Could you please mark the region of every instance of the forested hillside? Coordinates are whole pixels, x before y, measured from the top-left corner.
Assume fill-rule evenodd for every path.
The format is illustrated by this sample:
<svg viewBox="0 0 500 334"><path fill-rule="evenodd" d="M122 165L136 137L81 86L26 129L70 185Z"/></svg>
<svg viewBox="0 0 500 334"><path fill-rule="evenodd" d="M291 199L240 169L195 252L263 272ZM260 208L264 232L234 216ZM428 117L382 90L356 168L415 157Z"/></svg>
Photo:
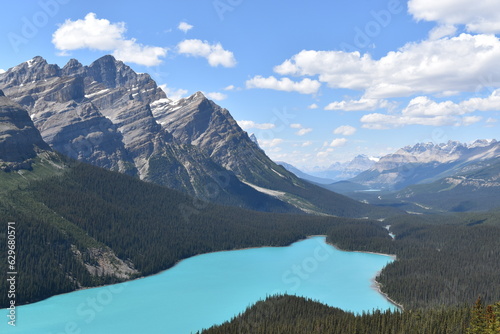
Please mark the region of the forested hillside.
<svg viewBox="0 0 500 334"><path fill-rule="evenodd" d="M4 188L0 203L0 209L5 222L10 221L16 222L18 245L19 275L23 276L23 284L19 286L18 304L33 302L55 294L71 291L83 287L93 286L156 273L172 266L179 260L201 253L240 248L264 246L285 246L309 235L326 234L332 226L369 225L369 221L298 214L269 214L211 204L164 187L140 181L132 177L60 158L63 162L52 170L43 163L34 163L34 170L20 173L4 173L0 175ZM6 294L1 294L0 307L6 306ZM7 272L6 263L0 261L0 270ZM2 280L2 291L5 286Z"/></svg>
<svg viewBox="0 0 500 334"><path fill-rule="evenodd" d="M268 297L265 301L261 301L250 307L244 312L226 323L201 331L201 334L256 334L285 333L294 334L298 333L317 334L427 334L495 334L500 333L500 303L485 307L480 299L472 306L467 306L408 311L403 312L395 311L376 311L366 314L358 315L335 308L327 306L309 299L286 295Z"/></svg>
<svg viewBox="0 0 500 334"><path fill-rule="evenodd" d="M132 177L83 164L77 164L60 157L58 161L48 159L34 163L32 171L1 173L3 186L0 209L5 221L15 221L17 230L19 274L23 279L18 288L18 304L29 303L60 293L152 274L168 268L183 258L206 252L258 246L284 246L310 235L326 234L329 242L344 250L371 251L397 255L397 260L386 267L377 279L381 284L382 291L410 312L430 312L432 321L424 325L445 323L438 319L458 317L462 309L442 309L442 307L470 305L481 295L485 303L493 303L500 300L500 268L498 240L500 240L500 213L496 212L428 216L406 215L389 218L383 221L255 212L232 207L226 207L199 201L179 192L160 186L142 182ZM414 319L409 315L421 313L405 313L399 321L422 325L419 318ZM395 235L394 241L387 233L386 224ZM1 294L1 308L6 306L5 294ZM6 264L1 262L0 270L7 272ZM381 313L375 313L368 321L374 321ZM6 283L1 281L3 292ZM344 314L345 319L354 316Z"/></svg>

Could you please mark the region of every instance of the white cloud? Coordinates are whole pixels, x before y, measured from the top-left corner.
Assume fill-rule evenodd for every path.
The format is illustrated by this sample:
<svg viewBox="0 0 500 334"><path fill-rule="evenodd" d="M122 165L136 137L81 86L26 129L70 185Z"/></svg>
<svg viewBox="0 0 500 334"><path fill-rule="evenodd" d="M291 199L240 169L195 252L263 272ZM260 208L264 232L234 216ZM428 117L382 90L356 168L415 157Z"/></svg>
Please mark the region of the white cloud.
<svg viewBox="0 0 500 334"><path fill-rule="evenodd" d="M204 93L204 95L210 99L214 100L219 101L223 100L227 98L227 95L219 92L211 92L207 93Z"/></svg>
<svg viewBox="0 0 500 334"><path fill-rule="evenodd" d="M482 117L480 116L464 116L462 119L462 125L465 126L471 125L476 123L482 120Z"/></svg>
<svg viewBox="0 0 500 334"><path fill-rule="evenodd" d="M350 136L355 134L357 130L355 127L347 125L343 125L336 128L333 132L335 134L339 134L345 136Z"/></svg>
<svg viewBox="0 0 500 334"><path fill-rule="evenodd" d="M296 129L300 130L294 133L297 134L295 135L302 136L306 134L309 133L314 129L310 128L304 128L302 124L298 123L292 123L291 125L290 123L290 128Z"/></svg>
<svg viewBox="0 0 500 334"><path fill-rule="evenodd" d="M347 142L348 140L345 138L336 138L331 142L329 146L332 147L339 147L344 146Z"/></svg>
<svg viewBox="0 0 500 334"><path fill-rule="evenodd" d="M316 104L314 103L310 105L306 108L311 109L316 109L320 107Z"/></svg>
<svg viewBox="0 0 500 334"><path fill-rule="evenodd" d="M480 79L500 76L500 69L497 65L500 61L500 40L494 35L476 35L462 34L456 37L422 41L417 43L408 43L397 51L388 53L379 60L375 60L368 54L362 55L358 52L303 50L273 69L281 75L318 76L318 81L327 83L331 88L343 88L364 91L364 98L378 99L383 98L409 96L416 94L437 94L447 91L463 92L462 91L474 92L483 85ZM496 88L500 87L500 83L491 83Z"/></svg>
<svg viewBox="0 0 500 334"><path fill-rule="evenodd" d="M83 20L80 19L75 21L67 20L54 32L52 42L56 48L66 55L68 51L80 49L88 49L106 51L113 51L113 55L117 58L125 62L130 62L147 66L154 66L158 65L163 61L159 59L167 55L167 49L162 47L150 46L143 45L139 43L134 39L126 39L124 35L126 28L124 22L112 23L106 19L98 19L95 13L88 13Z"/></svg>
<svg viewBox="0 0 500 334"><path fill-rule="evenodd" d="M327 105L323 110L334 110L355 111L364 111L373 110L381 108L386 108L390 106L390 103L386 100L380 99L362 98L358 100L339 101L333 102Z"/></svg>
<svg viewBox="0 0 500 334"><path fill-rule="evenodd" d="M329 148L324 151L322 151L318 152L316 156L319 158L324 158L328 157L329 154L335 150L331 148Z"/></svg>
<svg viewBox="0 0 500 334"><path fill-rule="evenodd" d="M486 123L492 124L497 122L499 120L490 117L490 119L489 117L486 121Z"/></svg>
<svg viewBox="0 0 500 334"><path fill-rule="evenodd" d="M271 140L259 140L259 145L263 148L270 148L275 147L283 142L283 139L277 138L275 138Z"/></svg>
<svg viewBox="0 0 500 334"><path fill-rule="evenodd" d="M191 25L185 22L180 22L177 28L185 33L186 33L193 28L193 25Z"/></svg>
<svg viewBox="0 0 500 334"><path fill-rule="evenodd" d="M436 40L442 38L442 37L451 36L455 34L457 30L456 26L447 24L443 24L445 25L439 25L433 28L429 33L429 39L432 40Z"/></svg>
<svg viewBox="0 0 500 334"><path fill-rule="evenodd" d="M319 81L306 78L298 82L293 81L287 77L278 79L273 76L266 78L260 76L256 76L251 79L246 81L246 88L257 88L270 89L290 92L294 91L303 94L313 94L317 93L321 85Z"/></svg>
<svg viewBox="0 0 500 334"><path fill-rule="evenodd" d="M2 69L0 69L0 74L7 72L6 71Z"/></svg>
<svg viewBox="0 0 500 334"><path fill-rule="evenodd" d="M225 50L220 43L214 44L210 44L206 41L202 41L198 39L191 39L180 42L177 46L179 53L193 56L198 57L202 57L206 58L211 66L215 67L220 65L226 67L234 67L236 63L233 52Z"/></svg>
<svg viewBox="0 0 500 334"><path fill-rule="evenodd" d="M164 84L159 86L165 93L169 99L176 101L184 97L188 92L187 90L183 89L174 89L167 86L167 84Z"/></svg>
<svg viewBox="0 0 500 334"><path fill-rule="evenodd" d="M244 130L253 129L267 130L275 128L275 124L269 123L255 123L254 121L246 120L239 120L241 121L237 121L238 125Z"/></svg>
<svg viewBox="0 0 500 334"><path fill-rule="evenodd" d="M314 129L311 128L302 128L298 131L294 133L297 134L295 135L302 136L309 133Z"/></svg>
<svg viewBox="0 0 500 334"><path fill-rule="evenodd" d="M500 110L500 90L495 90L489 97L483 98L472 98L458 103L451 101L436 102L425 96L420 96L412 99L400 114L385 114L375 113L366 115L361 118L364 127L374 129L384 129L409 125L449 126L466 126L480 121L482 117L477 115L465 116L475 112Z"/></svg>
<svg viewBox="0 0 500 334"><path fill-rule="evenodd" d="M226 87L225 86L224 90L229 91L236 89L235 88L235 86L234 85L230 85Z"/></svg>
<svg viewBox="0 0 500 334"><path fill-rule="evenodd" d="M307 141L303 142L301 146L303 147L307 147L312 145L314 143L311 141Z"/></svg>
<svg viewBox="0 0 500 334"><path fill-rule="evenodd" d="M410 0L408 3L408 11L418 20L435 21L442 24L451 25L455 25L460 24L465 25L467 30L471 32L492 34L500 32L500 2L493 0L477 0L473 1L467 0L442 0L438 1L432 0Z"/></svg>

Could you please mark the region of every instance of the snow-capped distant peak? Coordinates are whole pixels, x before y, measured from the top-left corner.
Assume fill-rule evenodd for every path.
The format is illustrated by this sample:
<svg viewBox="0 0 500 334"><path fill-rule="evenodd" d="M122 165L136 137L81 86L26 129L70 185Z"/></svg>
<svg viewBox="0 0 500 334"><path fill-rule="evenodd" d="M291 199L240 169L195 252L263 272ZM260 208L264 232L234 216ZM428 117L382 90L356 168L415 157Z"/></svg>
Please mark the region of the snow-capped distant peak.
<svg viewBox="0 0 500 334"><path fill-rule="evenodd" d="M494 139L480 139L475 141L468 146L469 148L484 147L488 146L494 143L496 143L496 140Z"/></svg>

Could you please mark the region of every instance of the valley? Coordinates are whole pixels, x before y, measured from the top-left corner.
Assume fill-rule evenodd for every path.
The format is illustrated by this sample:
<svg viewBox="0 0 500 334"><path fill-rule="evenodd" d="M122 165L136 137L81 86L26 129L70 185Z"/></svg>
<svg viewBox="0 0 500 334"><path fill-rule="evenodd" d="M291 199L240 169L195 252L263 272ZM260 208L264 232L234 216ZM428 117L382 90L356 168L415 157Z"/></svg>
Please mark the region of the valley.
<svg viewBox="0 0 500 334"><path fill-rule="evenodd" d="M325 180L302 178L289 171L294 166L275 163L258 144L241 128L228 111L198 92L186 98L172 101L147 74L139 74L113 56L103 56L86 67L73 59L62 68L35 57L0 74L0 185L0 213L4 222L16 222L17 271L23 283L16 285L16 303L19 311L82 293L93 287L116 288L125 282L169 272L181 261L207 253L259 247L284 247L313 235L325 235L328 243L342 250L396 255L396 260L370 273L377 272L376 282L381 292L404 309L398 311L386 304L369 316L352 313L352 308L320 300L323 304L308 299L319 295L300 294L301 298L290 296L290 289L266 289L239 302L238 308L193 330L199 330L235 318L219 328L237 328L248 314L259 313L247 327L264 328L278 324L298 310L324 312L326 319L341 319L346 323L386 318L396 325L415 326L422 323L411 317L412 311L430 318L424 326L434 326L445 317L447 329L467 326L473 314L468 308L480 296L487 305L500 301L498 247L500 236L498 141L480 140L473 143L421 144L401 149L376 161L359 156L350 165L349 179L331 184L319 182ZM278 269L277 276L284 282L297 282L286 268ZM0 308L10 306L9 294L1 293ZM276 314L272 322L261 325L261 320ZM8 272L7 262L0 262L0 271ZM282 300L289 301L293 308L282 308ZM263 315L260 308L274 310ZM105 319L97 327L107 328ZM218 333L215 327L205 331ZM243 312L250 303L256 304Z"/></svg>

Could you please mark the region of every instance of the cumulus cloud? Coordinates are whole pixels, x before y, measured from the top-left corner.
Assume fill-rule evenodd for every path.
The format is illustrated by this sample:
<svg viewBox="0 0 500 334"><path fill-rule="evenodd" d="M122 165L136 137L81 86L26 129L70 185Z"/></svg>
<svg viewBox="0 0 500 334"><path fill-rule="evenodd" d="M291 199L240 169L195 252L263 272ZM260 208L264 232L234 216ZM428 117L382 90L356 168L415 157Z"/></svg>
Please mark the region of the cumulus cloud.
<svg viewBox="0 0 500 334"><path fill-rule="evenodd" d="M316 104L314 103L310 105L306 108L311 109L316 109L320 107Z"/></svg>
<svg viewBox="0 0 500 334"><path fill-rule="evenodd" d="M214 100L219 101L223 100L227 98L227 95L219 92L211 92L207 93L204 93L204 95L210 99Z"/></svg>
<svg viewBox="0 0 500 334"><path fill-rule="evenodd" d="M235 88L235 86L233 85L229 85L225 87L224 90L229 91L234 90Z"/></svg>
<svg viewBox="0 0 500 334"><path fill-rule="evenodd" d="M442 38L442 37L451 36L455 34L457 30L456 26L447 24L443 24L445 25L439 25L433 28L429 33L429 39L432 40L436 40Z"/></svg>
<svg viewBox="0 0 500 334"><path fill-rule="evenodd" d="M0 74L7 72L6 71L2 69L0 69Z"/></svg>
<svg viewBox="0 0 500 334"><path fill-rule="evenodd" d="M229 67L234 67L236 64L236 60L234 56L233 52L224 49L220 43L211 44L206 41L202 41L198 39L191 39L180 42L177 46L179 53L196 57L201 57L206 58L209 64L214 67L218 66Z"/></svg>
<svg viewBox="0 0 500 334"><path fill-rule="evenodd" d="M469 0L443 0L439 1L431 0L410 0L408 3L408 11L418 20L433 21L448 25L465 25L467 30L471 32L492 34L500 32L500 2L493 0L476 0L472 2Z"/></svg>
<svg viewBox="0 0 500 334"><path fill-rule="evenodd" d="M323 151L318 152L316 155L318 158L324 158L328 157L329 154L335 150L333 148L329 148Z"/></svg>
<svg viewBox="0 0 500 334"><path fill-rule="evenodd" d="M477 115L467 115L475 112L500 110L500 90L495 90L491 95L485 98L472 98L459 102L448 101L438 102L432 100L425 96L420 96L412 99L404 109L398 114L385 114L375 113L366 115L361 118L364 128L383 129L410 125L448 126L446 125L465 126L481 121L482 117Z"/></svg>
<svg viewBox="0 0 500 334"><path fill-rule="evenodd" d="M81 19L75 21L67 20L55 31L52 37L52 42L56 48L61 51L61 54L65 54L69 51L81 49L88 49L104 51L111 51L116 58L126 62L130 62L147 66L154 66L158 65L162 62L161 58L166 56L167 52L166 48L154 46L147 46L139 43L134 39L126 39L124 35L126 31L125 22L113 23L106 19L98 19L95 13L88 13L83 20Z"/></svg>
<svg viewBox="0 0 500 334"><path fill-rule="evenodd" d="M305 135L309 133L314 129L311 128L301 128L299 131L295 132L296 135L301 136Z"/></svg>
<svg viewBox="0 0 500 334"><path fill-rule="evenodd" d="M263 148L272 148L277 146L281 144L285 140L278 138L273 138L275 139L267 140L259 140L259 145Z"/></svg>
<svg viewBox="0 0 500 334"><path fill-rule="evenodd" d="M316 94L320 88L321 84L319 81L306 78L298 82L293 81L287 77L278 79L273 76L266 78L258 75L251 79L246 81L246 88L255 88L270 89L289 92L297 92L303 94Z"/></svg>
<svg viewBox="0 0 500 334"><path fill-rule="evenodd" d="M275 128L275 124L269 123L255 123L254 121L246 120L239 120L241 121L237 121L238 125L244 130L253 129L267 130Z"/></svg>
<svg viewBox="0 0 500 334"><path fill-rule="evenodd" d="M167 86L167 84L164 84L159 86L165 93L169 99L176 101L184 97L188 92L187 90L183 89L174 89Z"/></svg>
<svg viewBox="0 0 500 334"><path fill-rule="evenodd" d="M303 142L301 146L303 147L307 147L312 145L314 143L311 141L307 141Z"/></svg>
<svg viewBox="0 0 500 334"><path fill-rule="evenodd" d="M344 146L347 142L348 140L345 138L336 138L331 142L329 146L332 147L339 147Z"/></svg>
<svg viewBox="0 0 500 334"><path fill-rule="evenodd" d="M350 89L364 91L364 98L381 99L385 98L409 96L417 94L438 94L444 91L475 91L481 84L480 79L491 75L500 76L500 69L497 65L500 61L500 40L494 35L478 35L462 34L456 37L422 41L417 43L408 43L397 51L390 52L378 60L373 59L369 54L362 55L357 52L303 50L274 68L275 72L284 75L307 76L317 76L319 81L327 83L329 87Z"/></svg>
<svg viewBox="0 0 500 334"><path fill-rule="evenodd" d="M177 28L185 33L186 33L193 28L193 25L191 25L185 22L180 22Z"/></svg>
<svg viewBox="0 0 500 334"><path fill-rule="evenodd" d="M343 125L338 127L332 132L335 134L339 134L345 136L350 136L355 134L357 130L355 127L347 125Z"/></svg>
<svg viewBox="0 0 500 334"><path fill-rule="evenodd" d="M299 136L302 136L309 133L314 129L310 128L304 128L302 124L298 123L292 123L291 125L290 123L290 128L297 129L298 129L298 131L294 133Z"/></svg>
<svg viewBox="0 0 500 334"><path fill-rule="evenodd" d="M364 111L373 110L381 108L386 108L390 106L390 103L386 100L380 99L362 98L358 100L339 101L333 102L327 105L324 109L327 110L334 110L355 111Z"/></svg>

